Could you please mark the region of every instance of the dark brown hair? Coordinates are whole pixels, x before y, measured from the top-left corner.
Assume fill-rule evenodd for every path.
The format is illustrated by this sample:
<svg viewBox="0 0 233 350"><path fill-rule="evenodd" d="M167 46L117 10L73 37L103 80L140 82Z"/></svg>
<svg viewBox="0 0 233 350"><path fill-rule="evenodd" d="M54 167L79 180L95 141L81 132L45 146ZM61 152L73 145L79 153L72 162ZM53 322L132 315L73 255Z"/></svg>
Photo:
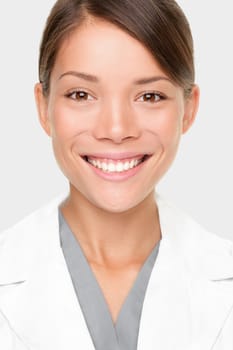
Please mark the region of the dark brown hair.
<svg viewBox="0 0 233 350"><path fill-rule="evenodd" d="M186 96L190 95L194 82L194 76L193 41L189 24L182 10L174 0L65 0L58 0L52 9L47 21L42 40L40 49L39 68L39 79L43 86L43 91L45 96L49 96L50 77L59 50L62 44L69 34L84 22L88 16L96 17L104 19L114 24L141 42L150 51L162 68L174 82L183 88Z"/></svg>

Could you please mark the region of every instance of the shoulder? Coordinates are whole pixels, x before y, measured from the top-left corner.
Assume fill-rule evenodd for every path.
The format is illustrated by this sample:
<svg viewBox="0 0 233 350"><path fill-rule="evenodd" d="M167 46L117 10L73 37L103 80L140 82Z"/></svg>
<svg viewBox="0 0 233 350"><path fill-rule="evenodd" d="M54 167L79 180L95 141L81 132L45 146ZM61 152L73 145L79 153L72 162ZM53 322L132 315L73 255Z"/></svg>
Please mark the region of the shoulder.
<svg viewBox="0 0 233 350"><path fill-rule="evenodd" d="M0 233L0 284L6 281L10 283L11 280L23 278L25 276L21 272L27 272L35 256L35 252L41 251L48 241L53 238L58 224L58 207L66 197L63 193L51 201L44 206L35 211L13 226L6 230Z"/></svg>
<svg viewBox="0 0 233 350"><path fill-rule="evenodd" d="M45 205L28 215L16 224L0 233L0 249L13 242L22 245L29 236L33 236L36 229L46 223L57 211L59 204L65 199L65 195L63 194L53 199Z"/></svg>
<svg viewBox="0 0 233 350"><path fill-rule="evenodd" d="M186 213L161 197L162 196L157 195L156 200L158 206L160 219L161 229L165 237L167 236L175 250L182 256L187 267L190 272L196 275L201 275L210 279L215 280L229 278L233 278L233 242L207 230L194 220Z"/></svg>

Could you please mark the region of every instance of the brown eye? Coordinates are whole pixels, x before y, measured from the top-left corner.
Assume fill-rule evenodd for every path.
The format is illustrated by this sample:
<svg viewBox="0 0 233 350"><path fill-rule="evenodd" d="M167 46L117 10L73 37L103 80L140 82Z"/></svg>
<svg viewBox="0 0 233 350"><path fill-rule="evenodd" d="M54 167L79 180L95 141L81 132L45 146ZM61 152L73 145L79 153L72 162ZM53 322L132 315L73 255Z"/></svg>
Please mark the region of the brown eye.
<svg viewBox="0 0 233 350"><path fill-rule="evenodd" d="M141 96L138 100L141 102L146 102L155 103L160 101L164 99L165 99L165 97L158 93L150 92L152 93L148 92L150 93L146 93Z"/></svg>
<svg viewBox="0 0 233 350"><path fill-rule="evenodd" d="M73 91L69 93L65 96L71 99L75 100L79 102L80 101L86 101L94 99L92 97L92 96L87 93L88 92L82 91Z"/></svg>

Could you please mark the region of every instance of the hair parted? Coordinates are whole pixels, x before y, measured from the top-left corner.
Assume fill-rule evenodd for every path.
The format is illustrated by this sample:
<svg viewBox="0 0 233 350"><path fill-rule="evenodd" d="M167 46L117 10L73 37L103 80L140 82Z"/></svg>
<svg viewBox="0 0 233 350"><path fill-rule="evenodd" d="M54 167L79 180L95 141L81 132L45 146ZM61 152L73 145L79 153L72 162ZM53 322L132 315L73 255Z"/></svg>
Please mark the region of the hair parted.
<svg viewBox="0 0 233 350"><path fill-rule="evenodd" d="M161 67L168 75L172 80L184 89L185 96L189 96L193 86L195 77L193 50L193 40L189 24L182 10L174 0L64 0L58 0L53 7L47 21L43 35L40 48L39 67L39 79L43 86L43 92L45 96L49 96L50 77L60 48L65 39L86 20L89 16L103 19L114 24L138 40L150 51Z"/></svg>

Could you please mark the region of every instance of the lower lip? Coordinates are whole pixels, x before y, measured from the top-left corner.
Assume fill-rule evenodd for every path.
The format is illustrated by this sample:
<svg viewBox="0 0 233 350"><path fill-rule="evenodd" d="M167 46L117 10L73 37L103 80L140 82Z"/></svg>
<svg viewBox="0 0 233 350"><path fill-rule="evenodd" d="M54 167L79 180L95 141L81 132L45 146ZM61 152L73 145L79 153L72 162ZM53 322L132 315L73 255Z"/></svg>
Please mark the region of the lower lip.
<svg viewBox="0 0 233 350"><path fill-rule="evenodd" d="M86 162L96 174L100 177L105 180L111 181L115 181L117 182L126 180L138 174L147 161L146 159L145 161L144 161L135 167L126 171L120 172L104 172L100 169L95 167L89 163L87 162Z"/></svg>

